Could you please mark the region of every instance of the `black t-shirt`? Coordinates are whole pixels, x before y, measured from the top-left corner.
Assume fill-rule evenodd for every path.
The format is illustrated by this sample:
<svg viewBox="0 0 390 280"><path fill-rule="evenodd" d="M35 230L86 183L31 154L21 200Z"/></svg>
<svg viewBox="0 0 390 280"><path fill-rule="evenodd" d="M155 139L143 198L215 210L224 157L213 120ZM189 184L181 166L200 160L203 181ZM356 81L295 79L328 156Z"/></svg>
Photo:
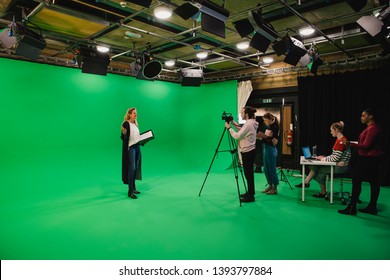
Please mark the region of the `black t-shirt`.
<svg viewBox="0 0 390 280"><path fill-rule="evenodd" d="M272 137L267 137L266 139L262 139L262 142L268 145L273 145L272 140L273 138L277 138L275 139L279 140L279 125L275 122L270 125L270 126L265 129L267 129L272 131L273 135Z"/></svg>

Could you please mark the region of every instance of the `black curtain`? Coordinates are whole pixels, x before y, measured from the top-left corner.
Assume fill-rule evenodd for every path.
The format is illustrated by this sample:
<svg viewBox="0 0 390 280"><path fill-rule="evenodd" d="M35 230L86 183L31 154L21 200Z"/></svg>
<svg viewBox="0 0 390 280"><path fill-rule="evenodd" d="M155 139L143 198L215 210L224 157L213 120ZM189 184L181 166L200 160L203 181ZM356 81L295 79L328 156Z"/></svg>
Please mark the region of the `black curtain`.
<svg viewBox="0 0 390 280"><path fill-rule="evenodd" d="M300 137L302 146L309 146L318 145L318 154L329 155L335 139L330 134L330 125L337 121L342 121L345 123L344 134L350 141L356 140L365 127L360 121L360 117L363 110L369 107L377 108L384 114L380 124L382 128L384 136L384 158L380 175L381 185L390 186L390 151L389 147L390 141L390 126L388 113L390 113L390 66L388 65L380 68L351 72L317 76L298 77L299 111L298 121L300 126Z"/></svg>

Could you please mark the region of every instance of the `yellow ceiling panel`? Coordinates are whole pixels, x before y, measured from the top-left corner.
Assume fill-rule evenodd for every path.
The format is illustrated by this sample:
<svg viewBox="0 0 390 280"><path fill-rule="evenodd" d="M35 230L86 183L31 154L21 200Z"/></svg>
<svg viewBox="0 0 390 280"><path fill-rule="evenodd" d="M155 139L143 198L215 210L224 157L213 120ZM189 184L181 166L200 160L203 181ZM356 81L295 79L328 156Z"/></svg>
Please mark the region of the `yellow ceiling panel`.
<svg viewBox="0 0 390 280"><path fill-rule="evenodd" d="M66 35L84 38L89 36L105 28L109 24L98 23L93 21L70 15L59 12L46 8L44 8L36 15L29 20L44 30L48 30L53 32L60 33Z"/></svg>

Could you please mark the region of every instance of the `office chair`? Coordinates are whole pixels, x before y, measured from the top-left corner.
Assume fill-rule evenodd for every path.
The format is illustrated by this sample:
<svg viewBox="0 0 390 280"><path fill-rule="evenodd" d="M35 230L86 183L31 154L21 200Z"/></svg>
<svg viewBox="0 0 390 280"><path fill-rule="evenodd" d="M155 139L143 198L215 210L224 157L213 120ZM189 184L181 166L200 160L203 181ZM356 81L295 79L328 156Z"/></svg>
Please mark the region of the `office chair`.
<svg viewBox="0 0 390 280"><path fill-rule="evenodd" d="M343 205L346 205L349 200L351 196L351 193L346 191L343 191L344 184L344 180L349 177L349 172L345 172L347 173L334 174L333 177L333 179L337 179L336 178L340 179L339 190L338 192L333 192L333 198L340 198ZM328 190L329 175L327 175L326 180L326 187ZM326 200L330 200L330 192L327 192L327 194L325 198Z"/></svg>

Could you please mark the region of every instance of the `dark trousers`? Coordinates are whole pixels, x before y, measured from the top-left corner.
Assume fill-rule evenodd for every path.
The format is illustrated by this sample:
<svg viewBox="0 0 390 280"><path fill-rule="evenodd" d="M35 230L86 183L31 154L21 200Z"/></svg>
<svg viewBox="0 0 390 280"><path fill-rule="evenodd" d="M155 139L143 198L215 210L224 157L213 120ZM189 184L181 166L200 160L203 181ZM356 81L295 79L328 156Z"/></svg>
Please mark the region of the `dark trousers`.
<svg viewBox="0 0 390 280"><path fill-rule="evenodd" d="M253 170L255 158L256 156L256 151L255 149L249 152L241 153L244 171L244 174L247 181L248 193L248 195L253 196L255 193L254 174L254 170Z"/></svg>
<svg viewBox="0 0 390 280"><path fill-rule="evenodd" d="M380 192L379 171L380 161L380 157L368 157L358 156L358 157L351 167L352 183L352 195L350 203L351 205L356 206L358 200L361 193L362 186L362 182L366 180L370 183L371 191L370 202L368 206L376 209L378 197Z"/></svg>
<svg viewBox="0 0 390 280"><path fill-rule="evenodd" d="M129 147L129 155L128 174L128 180L129 192L133 192L136 188L135 187L135 181L136 177L137 169L139 165L140 155L140 144L136 144Z"/></svg>

